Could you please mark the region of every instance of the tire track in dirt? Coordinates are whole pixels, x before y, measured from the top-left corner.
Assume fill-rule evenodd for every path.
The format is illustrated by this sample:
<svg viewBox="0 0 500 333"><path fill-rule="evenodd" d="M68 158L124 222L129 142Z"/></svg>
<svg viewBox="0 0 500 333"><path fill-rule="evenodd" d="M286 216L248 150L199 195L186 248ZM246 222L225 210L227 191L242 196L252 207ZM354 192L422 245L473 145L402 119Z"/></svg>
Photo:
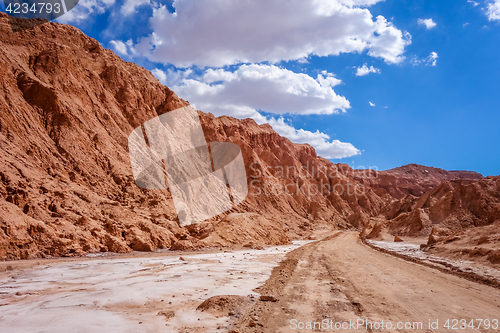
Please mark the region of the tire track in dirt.
<svg viewBox="0 0 500 333"><path fill-rule="evenodd" d="M451 275L374 250L361 242L356 232L339 232L318 242L311 243L288 254L287 259L274 269L272 275L264 285L254 290L263 295L275 297L276 302L259 301L244 315L235 322L233 332L247 333L290 332L332 332L332 328L295 329L291 320L296 319L296 323L321 322L324 318L336 322L346 322L362 319L372 322L411 323L422 323L422 329L377 329L363 328L355 330L345 329L340 331L372 332L450 332L442 327L448 319L466 319L468 322L473 319L500 319L500 290ZM439 320L439 329L428 329L429 320L434 321ZM478 327L461 332L493 332L498 330L476 329Z"/></svg>

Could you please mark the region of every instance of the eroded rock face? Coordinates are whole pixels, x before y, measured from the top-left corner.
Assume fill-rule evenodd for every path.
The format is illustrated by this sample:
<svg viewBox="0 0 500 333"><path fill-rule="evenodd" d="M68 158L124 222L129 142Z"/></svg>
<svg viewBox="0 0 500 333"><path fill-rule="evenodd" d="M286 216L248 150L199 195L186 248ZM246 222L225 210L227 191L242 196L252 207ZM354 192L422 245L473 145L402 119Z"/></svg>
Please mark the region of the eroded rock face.
<svg viewBox="0 0 500 333"><path fill-rule="evenodd" d="M127 138L134 128L159 115L189 105L155 79L151 73L134 64L125 62L74 27L49 23L16 33L12 32L6 14L0 14L0 85L0 208L2 212L0 223L1 259L80 255L88 252L109 251L119 252L144 251L170 247L184 249L208 245L209 241L227 232L226 214L251 212L259 215L256 226L265 231L263 238L250 237L241 242L257 245L289 242L290 237L307 237L311 228L300 228L314 220L322 220L333 228L351 214L372 215L382 207L384 200L369 190L357 196L343 191L340 195L319 193L319 186L331 187L336 184L352 191L357 183L339 171L339 166L317 156L313 148L307 145L296 145L275 133L269 125L259 126L252 120L238 120L228 117L216 118L210 114L200 113L207 142L223 141L237 143L243 151L251 193L238 208L200 225L187 228L179 228L171 196L168 190L142 190L135 185L128 155ZM290 184L286 195L276 190ZM278 176L279 168L291 171ZM212 242L234 244L236 240ZM214 231L214 236L201 244ZM316 173L315 167L324 169Z"/></svg>
<svg viewBox="0 0 500 333"><path fill-rule="evenodd" d="M392 210L386 217L391 220L388 223L389 228L398 234L414 236L426 236L432 233L436 236L446 236L465 229L489 225L500 220L498 213L500 205L500 177L490 177L477 181L465 180L447 181L442 183L419 198L405 198L406 203L400 206L400 202L394 204L400 208Z"/></svg>
<svg viewBox="0 0 500 333"><path fill-rule="evenodd" d="M424 249L432 254L446 257L458 260L462 260L478 262L484 265L491 266L496 268L500 267L500 220L488 225L464 229L457 232L453 233L448 229L434 229L429 238L427 243Z"/></svg>
<svg viewBox="0 0 500 333"><path fill-rule="evenodd" d="M212 246L231 247L241 245L252 248L258 248L264 245L286 245L291 243L291 240L285 231L281 219L268 219L259 214L253 213L232 213L227 216L218 223L208 237L201 241L207 246Z"/></svg>
<svg viewBox="0 0 500 333"><path fill-rule="evenodd" d="M287 243L291 238L309 238L317 225L333 228L363 228L370 218L391 211L391 219L403 212L410 212L419 196L426 190L448 179L479 178L476 174L462 173L456 174L419 166L404 167L384 172L355 171L345 164L336 164L317 156L312 146L295 144L275 133L269 125L258 125L252 120L239 120L229 117L219 117L199 112L207 142L234 142L241 148L246 168L250 194L237 208L205 222L184 228L179 226L169 190L142 190L134 183L127 146L130 133L143 123L162 114L189 105L160 83L150 72L132 63L125 62L74 27L49 22L17 33L12 32L6 14L0 13L0 147L0 259L82 255L89 252L110 251L116 252L151 251L159 248L188 249L210 246L256 246ZM445 196L441 203L423 207L430 219L448 218L439 215L441 210L431 210L431 206L442 207L446 213L456 208ZM235 238L233 233L242 233L241 225L248 226L246 237ZM487 219L497 219L499 209L490 211ZM390 206L406 194L409 199L397 206ZM470 196L476 195L473 189L464 189ZM432 174L431 181L424 177L425 171Z"/></svg>
<svg viewBox="0 0 500 333"><path fill-rule="evenodd" d="M487 239L488 233L497 232L500 217L498 213L500 208L500 177L488 177L480 180L463 179L459 180L445 181L440 184L420 197L409 195L400 200L389 204L383 209L378 217L378 224L374 223L372 218L365 226L362 235L367 238L381 239L381 235L388 234L394 236L423 237L428 238L425 248L448 247L447 243L460 244L463 248L467 242L473 244L472 237L461 237L462 234L468 235L468 230L476 230L471 232L475 237ZM498 241L492 241L493 247L499 245ZM455 242L460 238L464 238L463 242ZM463 253L468 253L469 249L465 249ZM456 249L457 253L463 250Z"/></svg>
<svg viewBox="0 0 500 333"><path fill-rule="evenodd" d="M158 114L187 105L166 87L162 86L148 71L135 65L124 62L111 51L103 49L98 43L73 27L50 23L17 33L12 33L6 14L0 14L0 30L2 37L0 44L0 165L0 257L4 259L75 255L99 251L128 252L133 250L148 251L171 246L179 234L168 191L144 191L135 186L131 176L127 146L127 137L134 127Z"/></svg>

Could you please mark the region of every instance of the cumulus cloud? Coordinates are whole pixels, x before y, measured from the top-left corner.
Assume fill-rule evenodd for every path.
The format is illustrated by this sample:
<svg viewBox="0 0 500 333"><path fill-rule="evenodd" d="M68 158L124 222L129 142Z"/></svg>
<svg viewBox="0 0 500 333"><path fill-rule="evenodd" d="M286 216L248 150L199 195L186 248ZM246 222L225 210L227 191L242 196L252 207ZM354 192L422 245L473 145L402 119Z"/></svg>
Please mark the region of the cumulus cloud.
<svg viewBox="0 0 500 333"><path fill-rule="evenodd" d="M489 21L491 21L500 20L500 0L496 0L493 2L488 4L487 9L487 16Z"/></svg>
<svg viewBox="0 0 500 333"><path fill-rule="evenodd" d="M477 2L472 0L468 0L466 1L472 5L472 6L476 7L480 4Z"/></svg>
<svg viewBox="0 0 500 333"><path fill-rule="evenodd" d="M133 41L129 40L126 42L121 41L117 40L112 40L109 42L111 47L114 51L120 55L125 56L130 56L136 53L134 48Z"/></svg>
<svg viewBox="0 0 500 333"><path fill-rule="evenodd" d="M349 6L358 6L362 7L365 6L369 6L385 0L339 0L338 2L344 5Z"/></svg>
<svg viewBox="0 0 500 333"><path fill-rule="evenodd" d="M369 101L369 105L372 107L375 107L376 105L377 104L370 102L372 101Z"/></svg>
<svg viewBox="0 0 500 333"><path fill-rule="evenodd" d="M342 142L338 140L331 140L330 136L319 131L313 132L302 129L297 129L291 124L286 123L283 117L279 117L278 119L270 118L272 119L266 118L264 122L270 124L276 132L285 137L286 137L295 143L307 143L314 147L318 155L330 159L339 159L354 156L360 154L360 152L355 146L350 143ZM263 121L256 120L258 123Z"/></svg>
<svg viewBox="0 0 500 333"><path fill-rule="evenodd" d="M141 39L135 49L154 62L169 63L179 67L221 67L227 65L243 63L260 63L266 61L273 63L283 61L303 59L311 55L324 56L337 55L341 53L368 51L369 55L383 59L388 63L398 63L404 59L405 48L410 42L410 35L399 30L382 16L378 16L375 20L367 8L363 8L378 2L378 0L317 0L313 1L291 0L273 0L234 1L216 0L211 1L177 0L173 3L176 12L170 13L166 4L154 9L150 22L154 33Z"/></svg>
<svg viewBox="0 0 500 333"><path fill-rule="evenodd" d="M110 43L114 51L119 54L123 55L127 55L127 45L124 43L125 42L112 40Z"/></svg>
<svg viewBox="0 0 500 333"><path fill-rule="evenodd" d="M437 25L433 20L432 18L428 19L420 19L422 18L418 19L418 24L424 26L428 29L431 29L437 26Z"/></svg>
<svg viewBox="0 0 500 333"><path fill-rule="evenodd" d="M368 67L367 64L365 64L361 67L357 68L356 76L363 76L367 75L371 73L379 73L381 72L380 69L376 68L373 66Z"/></svg>
<svg viewBox="0 0 500 333"><path fill-rule="evenodd" d="M151 71L152 73L162 84L167 85L167 75L163 70L156 68Z"/></svg>
<svg viewBox="0 0 500 333"><path fill-rule="evenodd" d="M165 71L158 68L156 68L151 71L154 76L163 84L169 87L173 87L183 85L185 80L191 77L193 73L193 69L189 69L183 70L170 68Z"/></svg>
<svg viewBox="0 0 500 333"><path fill-rule="evenodd" d="M271 0L235 1L217 0L202 2L191 0L175 0L172 6L157 4L152 0L140 0L135 3L125 0L119 11L124 15L137 12L138 5L150 4L153 13L149 21L152 33L139 39L135 43L114 41L109 44L117 53L136 57L145 56L149 61L166 65L152 71L157 79L170 87L182 98L186 99L197 109L217 115L227 115L239 118L253 118L259 123L269 123L280 134L297 143L310 143L320 155L329 158L343 158L359 154L359 150L351 144L332 139L325 133L297 128L282 115L289 114L310 115L342 113L351 107L346 97L337 94L334 89L342 82L331 73L324 71L314 75L299 73L276 66L283 61L295 61L306 64L311 56L334 56L343 53L358 53L365 52L370 56L382 59L387 63L398 63L403 60L406 46L411 43L411 36L397 28L383 16L373 17L368 7L382 0ZM365 64L355 70L357 76L381 72L378 68Z"/></svg>
<svg viewBox="0 0 500 333"><path fill-rule="evenodd" d="M61 23L70 24L76 24L81 22L85 20L90 16L94 14L101 14L105 12L108 8L114 5L115 0L80 0L76 6L72 10L58 18L57 21Z"/></svg>
<svg viewBox="0 0 500 333"><path fill-rule="evenodd" d="M336 94L332 88L342 82L333 75L325 71L317 75L316 79L306 74L298 73L272 65L242 65L233 72L223 69L208 69L198 78L186 78L186 72L180 83L171 87L181 97L188 100L199 109L219 115L230 115L238 117L251 117L258 110L276 114L300 114L304 115L317 114L330 114L342 112L351 107L349 101L344 97Z"/></svg>
<svg viewBox="0 0 500 333"><path fill-rule="evenodd" d="M125 0L125 1L120 9L120 13L126 16L136 13L136 9L141 6L144 5L150 5L152 1L148 0Z"/></svg>
<svg viewBox="0 0 500 333"><path fill-rule="evenodd" d="M156 67L152 72L162 83L167 84L182 98L188 100L196 108L205 112L210 112L218 116L227 115L239 118L253 118L258 124L269 123L276 132L296 143L307 143L314 147L319 155L327 158L338 159L356 155L360 153L352 144L330 139L328 135L319 131L314 132L295 128L292 123L287 123L283 117L268 117L261 114L260 110L277 114L329 114L341 112L350 107L349 102L343 97L336 94L332 88L342 82L333 75L325 71L318 74L316 79L305 74L300 74L272 65L242 65L233 72L222 69L207 69L201 75L197 75L190 69L184 71L172 69L163 70Z"/></svg>
<svg viewBox="0 0 500 333"><path fill-rule="evenodd" d="M426 65L435 66L436 66L438 57L438 54L435 52L431 52L431 53L424 61Z"/></svg>

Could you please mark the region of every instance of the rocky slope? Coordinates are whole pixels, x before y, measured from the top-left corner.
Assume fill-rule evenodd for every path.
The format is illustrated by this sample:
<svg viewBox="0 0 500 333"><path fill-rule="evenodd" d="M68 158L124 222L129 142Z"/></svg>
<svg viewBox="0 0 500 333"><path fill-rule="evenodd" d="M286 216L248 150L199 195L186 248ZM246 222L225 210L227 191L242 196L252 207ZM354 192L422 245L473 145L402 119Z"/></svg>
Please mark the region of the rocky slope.
<svg viewBox="0 0 500 333"><path fill-rule="evenodd" d="M149 251L159 248L186 249L210 246L261 246L265 244L283 244L294 238L315 237L334 228L363 227L369 218L387 212L387 207L406 195L417 196L443 181L464 178L481 178L478 174L449 172L414 165L378 173L364 170L354 171L346 165L333 163L316 155L312 146L295 144L280 136L268 125L258 125L252 120L242 120L199 113L207 141L225 141L237 143L241 148L245 162L250 192L246 200L236 208L211 220L184 228L179 226L169 190L142 190L134 184L128 151L128 137L134 128L159 115L189 105L155 79L150 72L132 63L125 62L74 27L52 23L13 33L6 15L0 13L0 83L2 87L0 91L0 259L79 255L99 251L127 252L132 250ZM30 25L27 20L17 20L19 25Z"/></svg>
<svg viewBox="0 0 500 333"><path fill-rule="evenodd" d="M430 242L424 249L428 252L434 255L450 258L457 260L462 260L478 262L484 265L500 268L500 218L497 221L489 225L464 229L458 232L448 235L435 236L431 237Z"/></svg>
<svg viewBox="0 0 500 333"><path fill-rule="evenodd" d="M392 240L396 237L426 237L427 241L421 245L422 249L432 254L455 259L479 262L483 264L496 266L500 265L500 189L500 177L488 177L480 180L463 180L445 181L420 197L409 195L403 199L388 205L379 216L370 219L363 229L362 236L368 239L385 240Z"/></svg>
<svg viewBox="0 0 500 333"><path fill-rule="evenodd" d="M500 177L488 177L478 181L472 180L456 180L443 182L420 197L410 195L385 207L379 217L379 222L384 224L391 234L402 236L428 236L432 233L436 236L449 235L464 229L489 225L500 220Z"/></svg>
<svg viewBox="0 0 500 333"><path fill-rule="evenodd" d="M0 81L3 89L0 93L1 116L0 121L0 258L26 258L50 255L79 255L87 252L106 251L124 252L133 250L150 251L156 248L182 248L208 236L215 230L222 238L224 228L216 228L215 223L225 216L186 228L179 227L169 190L141 190L134 184L128 152L127 139L132 130L149 119L188 104L155 79L150 72L134 64L125 62L77 29L70 26L49 23L16 33L12 32L6 15L1 13ZM257 171L269 165L293 165L299 168L307 161L331 165L328 161L318 158L310 146L296 145L278 135L268 126L259 126L250 120L240 121L227 117L217 119L210 115L200 113L208 141L234 141L243 149L249 180L252 175L250 165ZM305 234L310 216L321 216L332 225L358 206L354 201L348 203L340 198L337 203L340 213L324 207L329 200L320 195L313 205L301 192L296 198L254 193L238 208L239 212L255 212L263 215L254 234L266 233L279 227L282 235L269 238L258 236L253 243L289 242L286 230L293 236ZM287 180L264 176L251 189L257 189L273 182L283 183ZM296 177L303 184L316 182L306 174ZM241 219L227 217L225 223L240 223Z"/></svg>

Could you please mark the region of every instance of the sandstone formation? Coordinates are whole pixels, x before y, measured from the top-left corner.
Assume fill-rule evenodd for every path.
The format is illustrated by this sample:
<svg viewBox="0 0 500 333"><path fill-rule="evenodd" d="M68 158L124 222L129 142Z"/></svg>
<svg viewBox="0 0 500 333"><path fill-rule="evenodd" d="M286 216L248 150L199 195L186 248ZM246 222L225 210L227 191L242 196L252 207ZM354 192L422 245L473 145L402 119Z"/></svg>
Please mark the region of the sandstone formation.
<svg viewBox="0 0 500 333"><path fill-rule="evenodd" d="M500 245L500 177L488 177L477 181L463 180L445 181L420 197L416 197L409 195L403 199L392 203L385 209L385 214L379 215L377 223L373 218L366 224L361 236L367 239L385 240L389 235L415 237L427 236L427 242L421 245L422 249L431 253L455 259L473 261L495 266L500 265L499 253Z"/></svg>
<svg viewBox="0 0 500 333"><path fill-rule="evenodd" d="M496 268L500 268L500 220L490 225L464 229L458 232L447 235L437 236L434 234L429 235L429 239L427 243L423 248L430 253L435 255L442 256L458 260L462 260L478 262L485 265L492 266Z"/></svg>
<svg viewBox="0 0 500 333"><path fill-rule="evenodd" d="M436 237L447 236L455 232L468 228L489 225L500 219L500 177L488 177L478 181L467 180L445 181L420 197L408 196L392 205L387 211L385 217L389 220L388 227L391 231L399 235L426 236L431 234Z"/></svg>

